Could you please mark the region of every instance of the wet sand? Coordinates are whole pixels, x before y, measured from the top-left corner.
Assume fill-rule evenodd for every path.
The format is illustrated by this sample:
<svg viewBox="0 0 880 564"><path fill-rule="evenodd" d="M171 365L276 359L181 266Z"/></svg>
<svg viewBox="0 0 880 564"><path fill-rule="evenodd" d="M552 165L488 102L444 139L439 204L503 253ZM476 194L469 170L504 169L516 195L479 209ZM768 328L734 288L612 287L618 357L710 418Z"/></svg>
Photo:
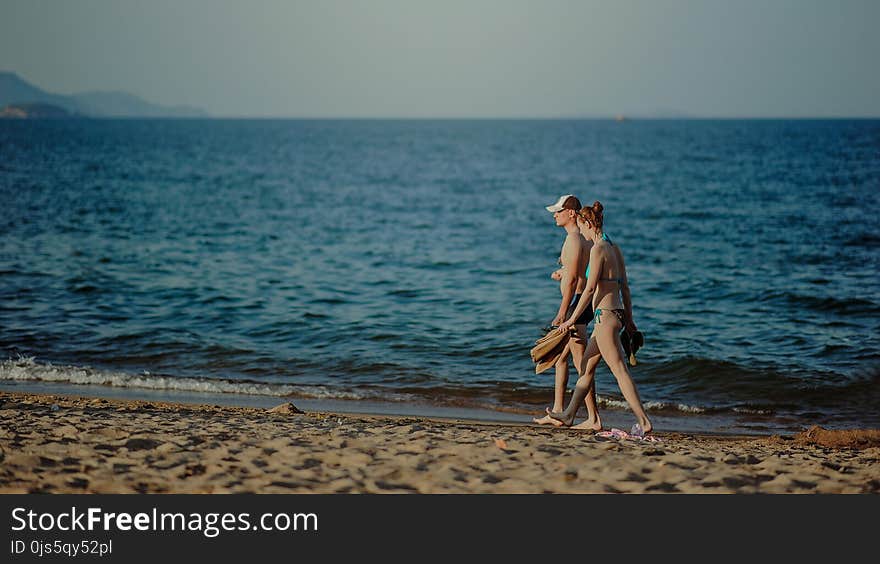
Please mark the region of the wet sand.
<svg viewBox="0 0 880 564"><path fill-rule="evenodd" d="M827 431L816 427L794 436L743 437L658 433L659 442L603 438L590 433L536 426L425 418L296 412L285 403L275 410L0 392L0 493L552 493L879 493L880 485L880 430Z"/></svg>

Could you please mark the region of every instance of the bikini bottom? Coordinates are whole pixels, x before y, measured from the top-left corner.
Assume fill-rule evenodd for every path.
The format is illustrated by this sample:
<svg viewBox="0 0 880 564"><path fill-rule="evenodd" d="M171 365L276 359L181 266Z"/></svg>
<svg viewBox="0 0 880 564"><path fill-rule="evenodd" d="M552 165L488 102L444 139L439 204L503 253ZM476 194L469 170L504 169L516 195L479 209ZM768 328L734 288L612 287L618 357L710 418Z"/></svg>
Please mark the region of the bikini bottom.
<svg viewBox="0 0 880 564"><path fill-rule="evenodd" d="M625 309L606 309L596 308L594 315L594 328L593 333L594 335L596 330L602 321L602 314L605 313L612 314L616 316L620 322L623 327L625 324Z"/></svg>

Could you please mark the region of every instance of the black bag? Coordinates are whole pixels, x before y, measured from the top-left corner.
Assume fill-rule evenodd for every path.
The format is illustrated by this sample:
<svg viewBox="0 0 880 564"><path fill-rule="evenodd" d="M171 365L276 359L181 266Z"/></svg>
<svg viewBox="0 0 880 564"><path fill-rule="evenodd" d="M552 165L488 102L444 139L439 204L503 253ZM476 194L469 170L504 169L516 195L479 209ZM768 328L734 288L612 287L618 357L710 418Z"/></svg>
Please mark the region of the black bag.
<svg viewBox="0 0 880 564"><path fill-rule="evenodd" d="M625 327L620 334L621 341L625 354L628 358L631 366L637 366L636 354L638 350L644 346L644 337L641 331L636 331L630 334Z"/></svg>

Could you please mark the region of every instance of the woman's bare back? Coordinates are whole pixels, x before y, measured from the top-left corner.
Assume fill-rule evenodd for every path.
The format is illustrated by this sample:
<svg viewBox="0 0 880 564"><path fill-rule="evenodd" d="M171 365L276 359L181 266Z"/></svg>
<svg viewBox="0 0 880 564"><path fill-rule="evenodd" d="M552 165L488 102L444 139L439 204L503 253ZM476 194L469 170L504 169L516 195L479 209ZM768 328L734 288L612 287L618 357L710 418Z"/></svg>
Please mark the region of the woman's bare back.
<svg viewBox="0 0 880 564"><path fill-rule="evenodd" d="M624 309L620 291L626 282L626 275L619 249L610 240L601 240L594 246L594 250L591 256L591 264L598 265L597 272L596 290L594 295L593 304L594 309Z"/></svg>

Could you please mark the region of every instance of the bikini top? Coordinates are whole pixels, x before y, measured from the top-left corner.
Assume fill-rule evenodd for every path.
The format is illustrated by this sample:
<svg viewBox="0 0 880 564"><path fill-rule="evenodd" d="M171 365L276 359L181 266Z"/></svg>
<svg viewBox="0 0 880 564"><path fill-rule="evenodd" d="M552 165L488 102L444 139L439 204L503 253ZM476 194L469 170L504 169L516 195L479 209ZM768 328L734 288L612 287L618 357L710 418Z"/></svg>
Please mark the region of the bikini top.
<svg viewBox="0 0 880 564"><path fill-rule="evenodd" d="M597 281L604 282L616 282L621 286L623 282L622 276L617 278L601 278ZM614 246L613 242L608 238L607 234L603 233L602 240L607 241L610 245ZM590 267L589 262L586 269L585 275L588 280L590 272Z"/></svg>

